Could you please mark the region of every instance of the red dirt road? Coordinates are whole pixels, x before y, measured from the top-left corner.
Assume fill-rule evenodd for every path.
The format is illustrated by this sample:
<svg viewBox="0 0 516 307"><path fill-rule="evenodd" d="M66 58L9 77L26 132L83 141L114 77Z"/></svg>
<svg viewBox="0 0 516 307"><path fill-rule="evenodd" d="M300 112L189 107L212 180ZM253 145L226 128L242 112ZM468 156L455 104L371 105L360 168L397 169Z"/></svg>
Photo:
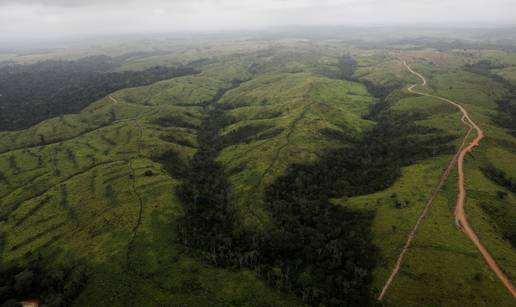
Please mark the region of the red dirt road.
<svg viewBox="0 0 516 307"><path fill-rule="evenodd" d="M424 93L414 90L415 84L408 88L409 92L438 99L451 104L457 108L463 115L462 120L469 128L458 151L448 165L439 182L409 235L392 271L383 288L378 298L379 301L383 300L386 292L399 271L405 254L408 250L413 240L418 227L423 219L426 215L431 204L444 183L449 174L454 163L457 162L458 168L458 185L459 189L457 197L455 211L454 213L456 226L463 231L474 244L477 248L490 268L512 295L516 298L516 290L510 280L500 268L494 259L480 241L478 237L469 224L464 208L466 193L464 185L464 174L463 167L465 155L478 145L484 136L482 129L471 119L466 109L458 103L442 97ZM415 71L403 60L403 65L413 74L422 80L421 85L424 86L428 83L423 76ZM476 132L476 137L465 147L466 142L473 128Z"/></svg>

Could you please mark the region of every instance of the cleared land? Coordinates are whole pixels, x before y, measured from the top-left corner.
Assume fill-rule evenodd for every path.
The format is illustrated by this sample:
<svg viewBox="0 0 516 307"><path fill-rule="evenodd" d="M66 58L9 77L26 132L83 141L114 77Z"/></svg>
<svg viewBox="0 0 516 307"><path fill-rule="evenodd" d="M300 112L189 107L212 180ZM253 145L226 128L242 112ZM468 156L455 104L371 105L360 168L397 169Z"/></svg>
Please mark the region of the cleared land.
<svg viewBox="0 0 516 307"><path fill-rule="evenodd" d="M399 271L404 257L412 242L419 226L426 215L433 201L442 187L456 161L458 165L459 189L455 211L455 222L458 228L462 230L472 241L479 250L489 266L512 295L516 297L516 291L511 282L499 267L491 255L480 242L478 237L469 225L464 208L465 197L466 199L464 184L464 173L463 168L464 156L479 144L480 140L484 137L483 131L471 120L468 113L460 104L438 96L430 95L414 90L415 85L411 85L408 89L411 93L437 98L453 105L458 108L463 115L461 121L469 127L461 145L456 154L449 163L439 181L437 186L416 222L408 237L406 242L398 258L391 274L385 284L378 298L381 301L389 287ZM422 80L421 86L425 86L427 83L426 79L420 74L411 69L404 60L403 65L413 74ZM474 127L477 136L465 147L465 143Z"/></svg>
<svg viewBox="0 0 516 307"><path fill-rule="evenodd" d="M216 160L223 164L233 188L239 217L248 228L267 232L271 217L264 206L263 193L274 180L286 173L291 165L315 162L328 150L352 148L354 142L376 126L377 122L369 116L371 109L385 101L383 113L414 117L418 126L437 129L427 135L413 135L419 140L437 136L450 137L453 148L461 148L465 132L462 117L453 106L432 96L447 97L451 100L463 102L471 118L486 133L481 145L463 159L468 219L479 238L509 278L514 280L516 275L516 251L506 236L516 225L516 197L510 189L488 179L482 170L487 164L504 170L508 177L516 178L516 138L496 122L497 102L507 91L499 81L466 70L464 64L489 59L508 66L491 72L509 77L514 54L500 51L440 50L425 47L411 48L361 48L334 41L319 43L279 41L272 48L250 41L226 43L212 48L183 46L167 53L142 55L124 64L119 70L190 63L202 73L159 82L147 86L120 90L93 103L78 113L48 119L28 129L0 133L0 252L2 261L23 263L38 252L54 266L72 259L84 260L88 265L90 280L73 306L87 306L93 301L112 306L141 305L245 306L302 306L301 298L270 286L252 270L224 268L207 265L179 243L176 220L183 215L183 208L175 192L181 181L169 174L159 159L163 153L173 149L182 161L187 161L197 150L198 129L206 115L205 103L219 97L217 104L234 119L220 131L221 139L226 142ZM385 306L463 306L465 301L472 306L514 305L514 300L489 269L473 244L455 227L454 214L459 178L452 172L423 219L399 270L383 300ZM385 189L373 193L331 200L335 205L376 212L370 231L380 256L372 281L374 296L379 295L414 225L443 173L454 159L453 152L433 156L402 167L399 178ZM405 90L405 84L418 80L398 62L397 56L407 59L413 68L426 77L428 96L415 95ZM356 68L347 80L339 80L339 61L344 53L356 59ZM217 97L221 90L232 88L236 81L241 84Z"/></svg>

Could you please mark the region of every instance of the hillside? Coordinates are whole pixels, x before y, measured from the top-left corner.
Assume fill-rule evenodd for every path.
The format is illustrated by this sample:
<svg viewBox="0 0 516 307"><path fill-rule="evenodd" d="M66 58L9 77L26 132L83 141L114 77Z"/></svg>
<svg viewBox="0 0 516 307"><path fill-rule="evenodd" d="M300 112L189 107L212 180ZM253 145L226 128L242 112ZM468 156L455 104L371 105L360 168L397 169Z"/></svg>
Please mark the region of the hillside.
<svg viewBox="0 0 516 307"><path fill-rule="evenodd" d="M115 306L357 306L374 305L409 233L442 174L462 142L467 129L457 109L438 99L411 93L406 87L419 81L401 63L401 58L429 80L425 92L461 102L485 133L482 144L465 157L466 213L480 239L512 281L516 280L516 209L515 182L516 140L505 110L513 104L516 84L511 76L515 53L496 50L435 49L425 46L388 45L363 48L335 40L315 42L280 40L261 45L253 41L224 42L214 47L199 46L189 51L173 51L122 58L108 74L131 70L129 76L148 73L149 67L169 67L167 73L127 83L91 99L81 100L74 108L36 118L28 128L0 130L0 280L11 285L0 289L0 299L36 298L62 306L110 305ZM460 306L466 301L473 306L512 306L515 301L486 265L473 243L453 224L458 174L453 170L433 202L383 302L384 306ZM27 270L54 281L57 270L65 271L62 283L78 280L74 286L59 290L27 276ZM13 290L21 275L31 280ZM493 65L477 69L484 61Z"/></svg>

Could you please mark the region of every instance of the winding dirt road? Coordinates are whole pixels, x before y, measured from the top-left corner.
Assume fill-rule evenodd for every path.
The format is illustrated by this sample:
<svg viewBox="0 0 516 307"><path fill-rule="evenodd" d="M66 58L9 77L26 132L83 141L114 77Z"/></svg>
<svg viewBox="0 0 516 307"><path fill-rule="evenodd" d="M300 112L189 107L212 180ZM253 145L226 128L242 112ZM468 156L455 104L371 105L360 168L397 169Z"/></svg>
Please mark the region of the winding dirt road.
<svg viewBox="0 0 516 307"><path fill-rule="evenodd" d="M385 284L378 298L379 301L383 300L386 292L399 271L404 257L410 246L415 236L415 234L421 222L426 215L430 206L447 178L455 162L457 162L458 168L458 185L459 189L456 202L455 213L455 225L464 232L477 248L490 268L497 276L510 293L516 298L516 290L509 279L500 268L487 250L480 241L478 237L470 226L464 208L464 202L466 197L466 193L464 185L464 176L463 167L465 155L471 151L474 147L478 146L480 141L485 136L481 128L471 119L466 109L458 103L442 97L421 92L413 89L418 85L414 84L408 87L409 92L420 95L435 98L451 104L457 108L463 115L461 121L470 127L469 128L463 139L462 143L457 152L449 163L432 194L419 218L411 231L390 275ZM420 74L412 69L404 60L403 65L413 74L417 76L422 81L421 86L426 86L427 82L425 78ZM476 137L465 147L466 142L473 128L476 132Z"/></svg>

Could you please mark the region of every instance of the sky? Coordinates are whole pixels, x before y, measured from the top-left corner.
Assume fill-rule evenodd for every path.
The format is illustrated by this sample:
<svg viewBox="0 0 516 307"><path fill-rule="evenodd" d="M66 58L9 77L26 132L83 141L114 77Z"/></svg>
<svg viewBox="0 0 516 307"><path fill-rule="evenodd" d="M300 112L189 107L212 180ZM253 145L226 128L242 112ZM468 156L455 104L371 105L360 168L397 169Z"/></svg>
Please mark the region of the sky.
<svg viewBox="0 0 516 307"><path fill-rule="evenodd" d="M0 0L0 40L48 39L63 37L141 33L163 33L187 31L215 31L256 29L292 25L380 25L415 24L419 23L440 25L447 24L478 25L493 24L512 25L516 24L516 0L167 0Z"/></svg>

